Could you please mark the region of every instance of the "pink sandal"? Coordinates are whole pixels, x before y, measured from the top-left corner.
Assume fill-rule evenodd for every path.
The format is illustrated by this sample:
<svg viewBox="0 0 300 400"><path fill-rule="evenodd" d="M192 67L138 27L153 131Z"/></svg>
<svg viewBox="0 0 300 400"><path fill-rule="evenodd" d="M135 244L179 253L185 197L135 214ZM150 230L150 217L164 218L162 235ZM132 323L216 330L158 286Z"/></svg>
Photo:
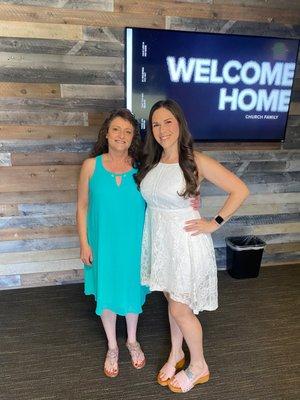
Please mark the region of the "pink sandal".
<svg viewBox="0 0 300 400"><path fill-rule="evenodd" d="M209 380L210 376L209 370L205 370L205 372L198 376L194 375L188 367L186 370L183 370L176 374L174 378L176 379L179 385L179 387L175 386L170 382L169 382L168 386L171 391L177 393L184 393L189 391L196 385L205 383Z"/></svg>
<svg viewBox="0 0 300 400"><path fill-rule="evenodd" d="M176 363L175 367L171 366L167 367L168 369L166 373L164 374L168 377L167 378L163 380L164 379L160 378L161 370L157 376L157 382L162 386L168 386L168 385L170 381L175 375L178 370L182 369L185 363L185 357L184 357Z"/></svg>

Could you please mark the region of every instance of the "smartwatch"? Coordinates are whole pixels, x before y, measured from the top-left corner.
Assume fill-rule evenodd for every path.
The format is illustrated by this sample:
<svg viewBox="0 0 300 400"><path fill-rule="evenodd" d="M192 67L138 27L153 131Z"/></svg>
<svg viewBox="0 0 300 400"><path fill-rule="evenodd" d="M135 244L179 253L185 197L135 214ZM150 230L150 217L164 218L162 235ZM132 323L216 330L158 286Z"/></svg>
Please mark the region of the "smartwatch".
<svg viewBox="0 0 300 400"><path fill-rule="evenodd" d="M214 219L217 224L221 226L225 221L220 215L218 215L214 217Z"/></svg>

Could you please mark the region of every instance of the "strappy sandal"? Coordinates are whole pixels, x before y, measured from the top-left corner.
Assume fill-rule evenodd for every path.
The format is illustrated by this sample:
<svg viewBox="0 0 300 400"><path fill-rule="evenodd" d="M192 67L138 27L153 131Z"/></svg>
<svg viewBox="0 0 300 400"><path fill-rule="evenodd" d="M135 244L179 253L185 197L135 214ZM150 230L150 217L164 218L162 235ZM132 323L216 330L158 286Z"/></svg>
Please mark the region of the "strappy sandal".
<svg viewBox="0 0 300 400"><path fill-rule="evenodd" d="M196 385L205 383L209 380L210 376L210 374L207 370L199 376L195 376L193 372L188 368L185 370L183 370L176 374L174 378L175 378L179 385L179 387L175 386L170 382L169 382L168 386L171 391L177 393L185 393L191 390Z"/></svg>
<svg viewBox="0 0 300 400"><path fill-rule="evenodd" d="M134 368L139 369L143 368L144 367L146 362L145 357L140 345L139 342L134 342L136 343L126 343L126 346L129 351L131 357L131 361ZM139 360L141 357L142 355L144 358L141 360L143 361L136 361Z"/></svg>
<svg viewBox="0 0 300 400"><path fill-rule="evenodd" d="M108 377L112 378L116 377L119 373L118 360L118 352L119 354L118 348L114 349L109 349L107 352L104 367L104 374ZM107 370L105 366L105 365L108 360L108 363L111 368L111 370ZM117 366L115 369L115 365L117 365Z"/></svg>
<svg viewBox="0 0 300 400"><path fill-rule="evenodd" d="M178 370L182 369L185 363L185 358L184 356L181 360L176 363L175 367L166 367L168 368L168 372L164 375L167 375L167 379L164 380L160 378L161 370L157 376L157 383L161 385L162 386L168 386L168 385L170 381L175 375Z"/></svg>

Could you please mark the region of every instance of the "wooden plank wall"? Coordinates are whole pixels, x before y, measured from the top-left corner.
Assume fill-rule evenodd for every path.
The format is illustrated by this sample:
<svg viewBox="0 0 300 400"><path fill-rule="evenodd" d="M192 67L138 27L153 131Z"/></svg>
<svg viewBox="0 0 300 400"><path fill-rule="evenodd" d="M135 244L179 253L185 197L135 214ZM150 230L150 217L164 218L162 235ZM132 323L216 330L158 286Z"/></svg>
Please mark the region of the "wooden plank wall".
<svg viewBox="0 0 300 400"><path fill-rule="evenodd" d="M123 27L130 26L241 34L256 34L298 38L300 31L300 2L296 0L190 0L182 1L160 0L63 0L12 0L0 2L0 285L2 289L80 281L82 276L75 222L76 183L81 162L87 155L96 137L99 126L107 110L124 105L124 42ZM224 237L230 235L258 234L268 242L262 265L295 263L300 261L299 206L300 75L298 66L296 83L294 87L285 144L208 144L201 147L244 179L251 189L251 196L236 216L214 235L219 268L225 267L225 250ZM209 185L204 185L202 192L203 215L213 215L224 200L223 193Z"/></svg>

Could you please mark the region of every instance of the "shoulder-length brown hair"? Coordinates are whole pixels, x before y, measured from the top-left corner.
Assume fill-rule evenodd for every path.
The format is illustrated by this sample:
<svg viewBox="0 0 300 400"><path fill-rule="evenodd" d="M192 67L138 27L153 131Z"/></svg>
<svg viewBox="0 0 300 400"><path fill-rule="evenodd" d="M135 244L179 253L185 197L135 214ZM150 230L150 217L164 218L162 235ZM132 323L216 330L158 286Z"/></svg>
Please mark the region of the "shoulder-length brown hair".
<svg viewBox="0 0 300 400"><path fill-rule="evenodd" d="M90 157L94 157L108 152L108 142L106 136L108 132L109 127L111 123L116 117L120 117L128 122L132 125L133 129L133 137L132 142L128 150L128 153L132 160L132 165L136 167L138 166L140 160L141 144L141 140L139 126L138 122L134 116L129 110L125 108L120 109L111 111L109 115L105 120L102 125L99 132L97 141L94 146L90 154Z"/></svg>
<svg viewBox="0 0 300 400"><path fill-rule="evenodd" d="M135 175L135 179L138 185L139 186L149 171L160 161L163 150L162 146L154 138L152 127L152 120L154 112L160 108L164 108L170 111L178 121L179 127L178 150L179 148L179 164L183 172L186 183L186 186L183 192L178 195L182 196L186 198L199 194L197 189L198 185L198 170L194 158L192 137L189 131L185 117L181 108L175 100L168 99L156 102L153 106L150 111L148 123L148 132L143 151L143 155L139 172Z"/></svg>

